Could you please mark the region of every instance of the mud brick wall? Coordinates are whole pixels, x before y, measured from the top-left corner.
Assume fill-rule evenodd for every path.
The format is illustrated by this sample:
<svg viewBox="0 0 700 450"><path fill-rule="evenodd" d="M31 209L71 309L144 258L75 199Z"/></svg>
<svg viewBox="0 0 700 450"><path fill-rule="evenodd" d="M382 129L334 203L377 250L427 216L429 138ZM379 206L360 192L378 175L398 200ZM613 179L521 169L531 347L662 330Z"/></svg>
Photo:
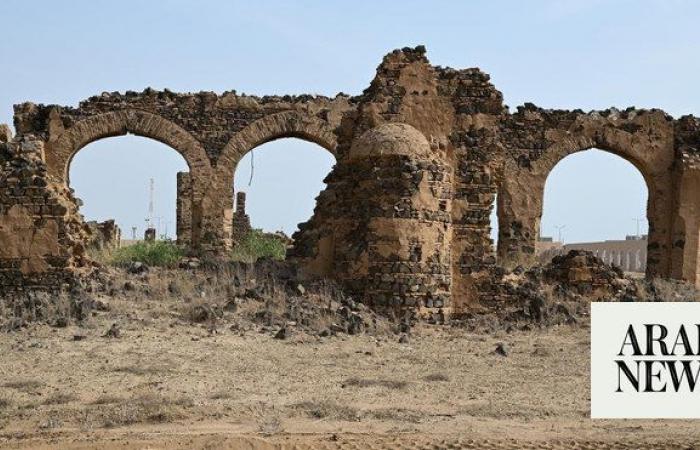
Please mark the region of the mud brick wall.
<svg viewBox="0 0 700 450"><path fill-rule="evenodd" d="M434 66L428 61L424 46L395 50L384 56L368 88L356 96L249 96L232 91L221 93L175 93L167 90L100 94L73 106L22 104L15 106L16 137L0 126L0 161L2 168L0 207L4 232L0 241L0 263L15 281L88 266L81 249L85 228L69 189L68 168L75 153L95 140L129 133L158 140L181 154L188 164L190 172L178 174L178 241L192 253L225 258L247 221L244 210L234 214L233 175L240 160L257 145L288 136L316 143L334 156L337 161L318 197L313 215L294 235L294 245L288 254L304 277L335 279L354 295L378 309L431 311L441 309L459 314L478 308L498 308L505 297L502 278L507 269L535 264L535 246L539 232L544 185L555 164L572 153L597 148L619 155L638 168L647 182L649 231L647 277L673 277L700 285L700 126L697 118L688 116L676 119L657 109L547 110L528 102L510 112L489 76L477 68L457 69ZM24 227L45 230L47 247L39 251L19 244L8 230ZM490 212L496 208L500 230L497 253L490 237Z"/></svg>

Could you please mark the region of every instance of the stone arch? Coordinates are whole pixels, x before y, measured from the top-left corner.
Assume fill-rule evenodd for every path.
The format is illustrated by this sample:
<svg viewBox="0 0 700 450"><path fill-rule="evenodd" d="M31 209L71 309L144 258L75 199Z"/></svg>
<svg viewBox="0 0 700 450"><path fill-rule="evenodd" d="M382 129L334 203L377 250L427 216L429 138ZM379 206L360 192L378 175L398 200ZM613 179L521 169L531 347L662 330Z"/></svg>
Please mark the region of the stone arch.
<svg viewBox="0 0 700 450"><path fill-rule="evenodd" d="M576 131L550 130L546 132L548 139L553 143L543 151L541 157L531 162L530 167L522 168L513 159L506 162L506 175L499 191L499 198L504 199L498 204L505 206L499 213L499 258L511 265L519 263L530 263L532 256L522 254L534 248L534 243L539 235L544 186L549 174L560 161L572 154L596 148L621 157L636 167L644 179L648 189L647 216L650 227L647 272L649 276L669 276L671 265L671 241L673 197L674 186L672 178L674 151L672 134L664 129L666 118L654 112L646 113L643 124L650 132L630 132L625 130L642 128L637 125L626 127L601 116L590 115L579 120ZM516 230L508 236L509 227Z"/></svg>
<svg viewBox="0 0 700 450"><path fill-rule="evenodd" d="M143 111L135 110L123 110L100 114L82 120L65 130L54 140L49 141L45 156L48 174L69 183L69 177L68 172L70 164L75 155L85 146L100 139L129 134L150 138L158 141L172 148L182 155L193 174L210 171L210 163L203 146L187 131L170 121L160 116Z"/></svg>
<svg viewBox="0 0 700 450"><path fill-rule="evenodd" d="M286 111L265 116L253 122L235 134L222 150L216 164L220 170L230 172L231 178L238 163L244 155L259 145L281 138L297 138L317 144L331 153L336 158L337 137L331 128L323 121L313 116L295 111Z"/></svg>
<svg viewBox="0 0 700 450"><path fill-rule="evenodd" d="M46 162L48 175L69 185L69 168L74 157L85 146L100 139L131 134L156 140L172 148L184 158L190 170L191 182L189 192L190 215L187 219L192 233L187 240L191 248L199 249L204 218L202 209L205 192L209 190L208 186L211 181L211 165L204 148L191 134L176 124L158 115L138 110L121 110L92 116L77 122L69 128L64 130L54 139L49 139L44 156Z"/></svg>
<svg viewBox="0 0 700 450"><path fill-rule="evenodd" d="M230 248L232 244L232 231L231 220L233 216L233 200L232 189L235 171L240 161L248 152L261 145L282 138L296 138L314 143L331 153L337 159L337 137L331 128L323 121L314 116L296 111L286 111L268 115L253 122L235 134L222 149L216 162L215 173L217 189L223 194L218 197L216 208L221 210L220 216L224 217L223 238L226 248Z"/></svg>

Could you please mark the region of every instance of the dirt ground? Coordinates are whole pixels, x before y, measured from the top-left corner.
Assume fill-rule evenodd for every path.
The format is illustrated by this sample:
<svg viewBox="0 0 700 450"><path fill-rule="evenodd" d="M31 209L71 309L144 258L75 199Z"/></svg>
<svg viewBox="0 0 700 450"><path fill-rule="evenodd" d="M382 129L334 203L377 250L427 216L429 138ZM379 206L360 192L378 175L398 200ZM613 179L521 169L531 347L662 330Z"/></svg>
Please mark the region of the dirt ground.
<svg viewBox="0 0 700 450"><path fill-rule="evenodd" d="M16 332L0 334L0 447L28 449L71 448L139 449L192 448L268 449L279 448L371 449L512 448L689 448L700 439L700 429L693 421L643 420L590 420L589 415L589 327L585 320L574 325L508 333L472 334L451 326L419 324L406 342L400 343L398 334L319 337L293 330L286 339L274 339L271 329L233 326L225 317L215 326L184 321L175 302L127 296L110 300L108 311L95 314L82 326L53 327L35 324ZM119 337L104 336L115 322ZM494 352L499 343L505 344L507 357Z"/></svg>

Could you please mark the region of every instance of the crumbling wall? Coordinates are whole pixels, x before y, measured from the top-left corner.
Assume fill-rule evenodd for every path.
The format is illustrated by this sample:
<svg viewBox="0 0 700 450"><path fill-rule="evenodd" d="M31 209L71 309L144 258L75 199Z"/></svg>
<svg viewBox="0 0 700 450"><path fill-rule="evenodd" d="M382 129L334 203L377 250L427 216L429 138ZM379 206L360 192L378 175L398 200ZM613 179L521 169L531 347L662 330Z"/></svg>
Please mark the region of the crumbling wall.
<svg viewBox="0 0 700 450"><path fill-rule="evenodd" d="M85 254L85 244L89 237L89 232L77 210L77 204L70 190L63 186L52 185L48 182L42 157L43 141L26 136L9 142L0 142L0 147L7 158L3 163L0 173L0 292L6 295L34 290L57 292L75 283L79 274L90 272L91 265Z"/></svg>
<svg viewBox="0 0 700 450"><path fill-rule="evenodd" d="M232 188L235 168L244 155L259 145L286 136L315 142L337 158L310 220L300 226L289 254L304 276L332 278L378 309L419 309L467 312L482 306L495 308L509 295L502 281L504 269L533 263L542 209L543 187L552 168L567 155L595 147L620 155L641 170L649 189L648 219L650 224L647 275L685 279L700 285L699 250L700 125L695 117L673 118L659 110L546 110L527 103L510 114L488 75L476 68L460 70L432 66L422 46L394 51L384 57L369 87L359 96L246 96L235 92L183 94L148 89L140 93L103 93L72 107L26 103L15 106L16 138L10 138L7 128L0 128L0 161L3 165L0 205L5 232L0 238L4 250L0 263L15 281L29 273L71 270L88 265L81 248L84 228L69 190L68 167L72 158L82 147L98 139L129 133L159 140L184 156L190 172L178 174L178 241L193 253L225 256L247 222L244 210L234 214ZM33 228L45 237L46 246L31 244L31 239L13 241L8 230ZM498 256L494 253L489 215L496 207L499 220Z"/></svg>
<svg viewBox="0 0 700 450"><path fill-rule="evenodd" d="M106 250L113 250L119 248L121 245L121 230L114 220L108 220L103 222L89 221L85 224L89 228L90 237L87 244L87 248L99 251Z"/></svg>
<svg viewBox="0 0 700 450"><path fill-rule="evenodd" d="M636 166L645 179L648 189L647 217L649 222L649 243L647 273L651 276L668 276L671 270L673 214L675 199L672 168L675 160L673 118L659 110L639 110L632 108L622 111L614 109L585 113L581 111L545 110L527 103L502 122L501 140L506 149L505 173L499 191L499 233L498 256L504 266L529 265L535 261L535 244L540 232L539 226L545 182L549 174L560 160L573 153L593 148L598 148L619 155Z"/></svg>

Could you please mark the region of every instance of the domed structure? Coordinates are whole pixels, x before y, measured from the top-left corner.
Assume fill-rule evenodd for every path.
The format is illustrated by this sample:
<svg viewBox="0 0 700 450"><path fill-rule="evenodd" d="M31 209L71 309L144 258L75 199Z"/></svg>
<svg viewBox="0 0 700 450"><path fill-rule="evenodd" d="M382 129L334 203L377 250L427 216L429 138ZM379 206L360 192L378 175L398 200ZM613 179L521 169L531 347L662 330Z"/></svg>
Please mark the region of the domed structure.
<svg viewBox="0 0 700 450"><path fill-rule="evenodd" d="M346 288L377 310L393 310L398 312L407 309L430 313L450 307L451 259L449 244L451 235L451 201L453 189L449 165L444 161L442 153L432 151L429 142L421 132L408 124L390 123L368 130L353 142L343 169L352 174L353 183L344 185L338 192L347 193L347 197L338 197L338 203L344 205L343 220L335 220L334 245L335 277L343 281Z"/></svg>
<svg viewBox="0 0 700 450"><path fill-rule="evenodd" d="M412 126L401 123L389 123L369 130L360 136L352 145L349 154L350 159L370 157L378 157L392 155L403 155L412 156L416 158L429 158L431 154L430 144L423 134Z"/></svg>

